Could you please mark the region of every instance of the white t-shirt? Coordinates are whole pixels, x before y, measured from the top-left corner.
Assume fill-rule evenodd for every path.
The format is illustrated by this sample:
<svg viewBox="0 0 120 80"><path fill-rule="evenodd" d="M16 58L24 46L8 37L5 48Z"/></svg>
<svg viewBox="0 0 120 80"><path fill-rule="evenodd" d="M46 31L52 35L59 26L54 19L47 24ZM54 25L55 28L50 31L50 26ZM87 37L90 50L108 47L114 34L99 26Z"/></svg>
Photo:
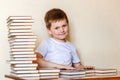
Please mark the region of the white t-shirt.
<svg viewBox="0 0 120 80"><path fill-rule="evenodd" d="M80 61L77 55L76 49L72 44L72 43L68 41L64 42L60 42L55 40L56 39L50 38L44 41L39 45L38 49L37 49L40 54L41 52L41 54L45 60L59 64L62 64L70 66L73 64L71 63L76 63L80 62Z"/></svg>

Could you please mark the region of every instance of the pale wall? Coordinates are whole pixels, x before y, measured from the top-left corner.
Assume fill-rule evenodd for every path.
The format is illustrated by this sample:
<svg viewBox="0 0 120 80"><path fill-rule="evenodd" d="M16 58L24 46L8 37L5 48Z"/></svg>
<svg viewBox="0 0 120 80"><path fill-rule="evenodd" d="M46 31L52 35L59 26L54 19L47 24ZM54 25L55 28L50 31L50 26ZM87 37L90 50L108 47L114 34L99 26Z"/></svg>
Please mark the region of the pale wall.
<svg viewBox="0 0 120 80"><path fill-rule="evenodd" d="M28 15L32 16L35 21L35 22L32 28L35 34L38 35L39 42L48 37L46 31L43 19L44 15L46 11L52 8L60 8L64 10L67 14L69 18L70 22L70 27L71 31L70 32L71 40L77 48L79 53L80 58L84 65L93 65L97 67L98 68L116 68L120 71L120 62L119 64L120 58L120 9L120 0L71 0L0 0L0 49L0 79L2 80L6 80L3 75L9 73L10 69L9 68L9 64L5 62L7 61L5 60L9 60L9 47L7 39L7 31L6 20L8 16L23 15Z"/></svg>

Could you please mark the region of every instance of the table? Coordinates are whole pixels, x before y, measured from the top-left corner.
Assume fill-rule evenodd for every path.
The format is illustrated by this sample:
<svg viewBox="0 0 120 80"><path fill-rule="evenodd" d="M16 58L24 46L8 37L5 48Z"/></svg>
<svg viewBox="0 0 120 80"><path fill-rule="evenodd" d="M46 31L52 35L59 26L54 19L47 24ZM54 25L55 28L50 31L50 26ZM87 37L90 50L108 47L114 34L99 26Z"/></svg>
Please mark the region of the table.
<svg viewBox="0 0 120 80"><path fill-rule="evenodd" d="M75 78L65 78L51 79L46 79L49 80L120 80L120 75L117 75L113 76L91 76L87 77ZM6 78L10 78L16 80L26 80L24 79L10 75L5 75ZM40 80L41 80L41 79L40 78ZM44 78L44 80L45 80L45 79Z"/></svg>

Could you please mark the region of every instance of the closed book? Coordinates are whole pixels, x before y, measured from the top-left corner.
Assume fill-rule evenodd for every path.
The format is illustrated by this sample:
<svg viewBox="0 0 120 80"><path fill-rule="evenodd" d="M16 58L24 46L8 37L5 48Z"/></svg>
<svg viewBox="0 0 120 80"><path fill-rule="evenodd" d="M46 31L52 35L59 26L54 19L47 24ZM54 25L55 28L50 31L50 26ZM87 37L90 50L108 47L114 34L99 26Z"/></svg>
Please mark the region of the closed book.
<svg viewBox="0 0 120 80"><path fill-rule="evenodd" d="M20 39L16 38L18 39L12 39L8 42L21 42L25 41L23 42L28 41L36 41L36 39L35 38L31 39L27 38L29 39L25 38L27 39L22 38L24 39L20 38L22 39L18 38Z"/></svg>
<svg viewBox="0 0 120 80"><path fill-rule="evenodd" d="M38 70L23 70L25 71L19 70L12 70L11 73L19 74L22 73L38 73Z"/></svg>
<svg viewBox="0 0 120 80"><path fill-rule="evenodd" d="M39 72L40 76L50 76L59 75L59 73L57 72L53 72L55 73L51 72L47 73L48 72L44 73L40 73Z"/></svg>
<svg viewBox="0 0 120 80"><path fill-rule="evenodd" d="M12 73L10 74L18 77L38 77L40 75L37 73L24 73L18 74Z"/></svg>
<svg viewBox="0 0 120 80"><path fill-rule="evenodd" d="M23 70L21 71L26 70L36 70L36 67L14 67L10 69L13 70Z"/></svg>
<svg viewBox="0 0 120 80"><path fill-rule="evenodd" d="M38 65L39 64L31 63L30 64L28 63L24 64L14 64L14 67L37 67Z"/></svg>
<svg viewBox="0 0 120 80"><path fill-rule="evenodd" d="M59 69L51 68L40 68L39 71L39 73L52 72L50 73L54 72L58 72L59 74L60 70Z"/></svg>
<svg viewBox="0 0 120 80"><path fill-rule="evenodd" d="M33 23L8 23L7 27L8 26L32 26Z"/></svg>
<svg viewBox="0 0 120 80"><path fill-rule="evenodd" d="M114 72L109 72L107 73L95 73L95 76L114 76L118 74Z"/></svg>
<svg viewBox="0 0 120 80"><path fill-rule="evenodd" d="M34 51L34 48L12 48L11 50L12 52L16 52L19 51L17 52L22 51Z"/></svg>
<svg viewBox="0 0 120 80"><path fill-rule="evenodd" d="M23 61L30 60L36 60L38 58L34 57L19 57L21 58L18 57L16 58L11 58L11 60L16 60L21 61L25 60Z"/></svg>
<svg viewBox="0 0 120 80"><path fill-rule="evenodd" d="M8 39L12 40L10 39L37 39L37 36L35 35L24 35L20 36L22 35L18 36L13 36L15 35L12 36Z"/></svg>
<svg viewBox="0 0 120 80"><path fill-rule="evenodd" d="M6 23L13 23L17 22L18 23L33 23L35 21L32 19L11 19Z"/></svg>
<svg viewBox="0 0 120 80"><path fill-rule="evenodd" d="M36 53L33 51L26 51L28 52L24 51L21 51L17 52L10 52L11 55L23 55L21 54L28 55Z"/></svg>
<svg viewBox="0 0 120 80"><path fill-rule="evenodd" d="M22 20L20 19L25 20L31 20L32 18L32 16L9 16L7 19L7 21L16 19L20 20L18 19Z"/></svg>
<svg viewBox="0 0 120 80"><path fill-rule="evenodd" d="M117 70L115 69L95 69L95 73L106 73L115 72L116 74Z"/></svg>
<svg viewBox="0 0 120 80"><path fill-rule="evenodd" d="M32 63L32 61L31 60L27 61L28 60L24 61L14 60L12 60L8 63L13 64L21 64L28 63Z"/></svg>
<svg viewBox="0 0 120 80"><path fill-rule="evenodd" d="M14 33L19 32L17 33L22 32L32 32L32 30L30 29L22 29L16 30L15 29L7 31L10 33Z"/></svg>
<svg viewBox="0 0 120 80"><path fill-rule="evenodd" d="M40 79L58 79L60 77L57 75L53 75L55 76L40 76Z"/></svg>
<svg viewBox="0 0 120 80"><path fill-rule="evenodd" d="M10 46L10 48L31 48L29 49L34 48L35 48L35 45L12 45L14 46Z"/></svg>
<svg viewBox="0 0 120 80"><path fill-rule="evenodd" d="M34 34L30 32L20 33L19 33L15 32L17 33L12 33L8 34L8 37L12 36L16 35L14 36L19 36L24 35L22 36L27 35L34 35Z"/></svg>
<svg viewBox="0 0 120 80"><path fill-rule="evenodd" d="M32 54L28 55L30 54L26 55L28 54L24 55L26 54L23 54L19 55L11 55L12 59L13 58L17 57L15 58L23 57L32 57L30 58L34 57L32 58L36 57L36 54Z"/></svg>
<svg viewBox="0 0 120 80"><path fill-rule="evenodd" d="M60 73L62 75L85 75L85 71L81 70L61 70Z"/></svg>
<svg viewBox="0 0 120 80"><path fill-rule="evenodd" d="M31 26L8 26L8 29L11 30L24 30L31 29Z"/></svg>
<svg viewBox="0 0 120 80"><path fill-rule="evenodd" d="M16 42L10 43L10 46L15 45L35 45L36 42L34 41L31 41L27 42Z"/></svg>

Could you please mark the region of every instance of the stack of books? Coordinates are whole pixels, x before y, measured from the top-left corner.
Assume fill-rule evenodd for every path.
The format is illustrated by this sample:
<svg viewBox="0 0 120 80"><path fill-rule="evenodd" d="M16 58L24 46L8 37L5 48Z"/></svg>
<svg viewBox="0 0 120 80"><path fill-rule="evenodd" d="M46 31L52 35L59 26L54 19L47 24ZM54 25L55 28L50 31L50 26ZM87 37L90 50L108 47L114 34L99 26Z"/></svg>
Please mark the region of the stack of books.
<svg viewBox="0 0 120 80"><path fill-rule="evenodd" d="M32 31L32 28L31 28L34 21L33 20L31 16L9 16L7 20L8 32L8 36L10 47L10 58L11 70L11 74L17 76L17 77L21 77L29 80L32 79L30 80L36 79L38 80L39 78L39 74L37 68L38 65L34 63L33 65L33 60L36 60L36 55L34 49L35 49L35 45L37 38L38 37L34 35Z"/></svg>
<svg viewBox="0 0 120 80"><path fill-rule="evenodd" d="M40 68L38 72L39 72L40 78L41 79L55 79L59 78L60 69L59 71L59 69L51 68Z"/></svg>
<svg viewBox="0 0 120 80"><path fill-rule="evenodd" d="M90 69L86 70L61 70L60 73L60 77L63 78L77 78L84 77L97 76L113 76L117 75L117 70L115 69Z"/></svg>
<svg viewBox="0 0 120 80"><path fill-rule="evenodd" d="M110 76L117 75L117 70L115 69L95 69L95 76Z"/></svg>
<svg viewBox="0 0 120 80"><path fill-rule="evenodd" d="M83 70L61 70L60 73L60 77L65 78L74 78L85 77L85 71Z"/></svg>

